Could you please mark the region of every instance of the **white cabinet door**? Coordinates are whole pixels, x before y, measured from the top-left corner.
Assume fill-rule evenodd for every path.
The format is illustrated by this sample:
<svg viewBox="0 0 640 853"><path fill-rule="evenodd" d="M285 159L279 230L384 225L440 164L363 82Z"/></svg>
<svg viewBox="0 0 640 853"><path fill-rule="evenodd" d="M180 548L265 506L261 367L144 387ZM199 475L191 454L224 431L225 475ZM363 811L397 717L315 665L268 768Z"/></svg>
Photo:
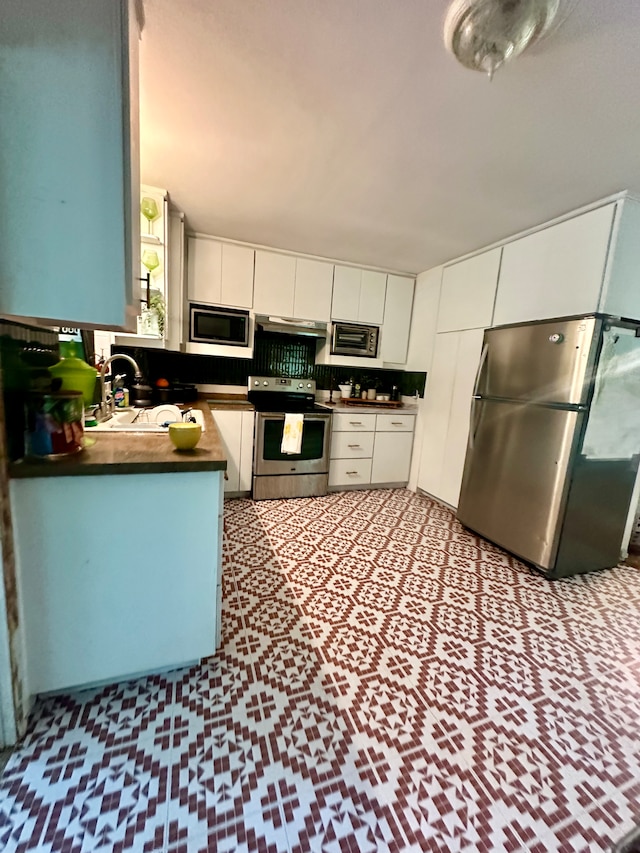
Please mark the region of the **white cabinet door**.
<svg viewBox="0 0 640 853"><path fill-rule="evenodd" d="M457 507L462 479L468 439L471 399L482 347L484 329L475 329L458 333L458 343L455 373L444 453L441 480L437 496L451 506Z"/></svg>
<svg viewBox="0 0 640 853"><path fill-rule="evenodd" d="M500 268L501 248L497 248L447 267L443 271L437 326L437 333L459 330L490 327L492 321L493 311Z"/></svg>
<svg viewBox="0 0 640 853"><path fill-rule="evenodd" d="M296 257L256 249L255 256L254 301L254 309L256 313L280 316L289 318L293 317L296 264Z"/></svg>
<svg viewBox="0 0 640 853"><path fill-rule="evenodd" d="M167 304L165 338L166 347L171 350L178 351L183 338L184 300L184 283L185 229L184 214L176 211L170 211L169 218L167 289Z"/></svg>
<svg viewBox="0 0 640 853"><path fill-rule="evenodd" d="M565 316L597 311L606 265L615 207L613 203L549 227L508 244L504 247L493 321L494 325Z"/></svg>
<svg viewBox="0 0 640 853"><path fill-rule="evenodd" d="M352 267L336 265L334 271L334 280L331 313L331 319L338 320L357 322L359 318L359 311L362 270Z"/></svg>
<svg viewBox="0 0 640 853"><path fill-rule="evenodd" d="M0 186L2 190L2 251L0 255L0 314L47 319L51 323L136 331L140 271L138 101L138 33L134 0L106 3L101 0L87 0L74 6L54 0L30 0L28 7L19 0L2 0L2 46L6 59L2 66L0 98L3 118L0 122Z"/></svg>
<svg viewBox="0 0 640 853"><path fill-rule="evenodd" d="M383 362L402 364L406 362L410 328L414 286L416 281L412 278L390 275L387 278L384 318L382 333L381 355Z"/></svg>
<svg viewBox="0 0 640 853"><path fill-rule="evenodd" d="M255 253L254 249L229 243L221 243L221 279L220 304L227 306L252 309L253 305L254 265Z"/></svg>
<svg viewBox="0 0 640 853"><path fill-rule="evenodd" d="M254 411L230 411L213 409L212 414L221 437L227 459L227 478L224 482L224 491L232 493L239 492L249 492L251 487L253 456L254 428Z"/></svg>
<svg viewBox="0 0 640 853"><path fill-rule="evenodd" d="M214 304L220 304L221 300L222 244L218 241L206 238L196 237L188 237L187 286L188 297L190 301Z"/></svg>
<svg viewBox="0 0 640 853"><path fill-rule="evenodd" d="M349 432L332 432L330 458L337 459L371 458L373 453L374 439L374 432L353 435Z"/></svg>
<svg viewBox="0 0 640 853"><path fill-rule="evenodd" d="M241 434L241 450L239 470L239 491L244 492L251 492L252 484L253 452L254 444L254 431L255 413L251 411L242 411Z"/></svg>
<svg viewBox="0 0 640 853"><path fill-rule="evenodd" d="M332 432L359 432L363 431L372 432L376 430L376 415L372 414L349 413L336 413L333 415L332 428Z"/></svg>
<svg viewBox="0 0 640 853"><path fill-rule="evenodd" d="M437 334L430 372L427 377L424 408L425 412L422 441L422 450L417 485L432 496L439 496L451 408L451 403L456 372L456 363L460 332Z"/></svg>
<svg viewBox="0 0 640 853"><path fill-rule="evenodd" d="M393 483L406 483L409 478L409 474L413 441L413 432L405 432L401 434L396 434L389 432L376 432L375 437L371 478L372 484Z"/></svg>
<svg viewBox="0 0 640 853"><path fill-rule="evenodd" d="M387 274L369 270L362 270L358 316L359 322L377 325L382 325L384 318Z"/></svg>
<svg viewBox="0 0 640 853"><path fill-rule="evenodd" d="M302 258L298 258L296 265L295 293L293 313L295 318L305 320L312 320L326 322L330 321L332 296L333 274L333 265L329 263Z"/></svg>
<svg viewBox="0 0 640 853"><path fill-rule="evenodd" d="M224 492L236 492L240 490L240 466L242 442L242 411L230 411L212 410L212 414L221 437L227 459L227 478L224 482Z"/></svg>
<svg viewBox="0 0 640 853"><path fill-rule="evenodd" d="M366 485L371 482L371 474L372 462L371 458L364 458L362 459L339 459L331 460L330 465L328 483L329 487L346 486L350 487Z"/></svg>
<svg viewBox="0 0 640 853"><path fill-rule="evenodd" d="M408 415L395 413L393 414L378 414L376 417L376 432L413 432L415 427L415 415Z"/></svg>

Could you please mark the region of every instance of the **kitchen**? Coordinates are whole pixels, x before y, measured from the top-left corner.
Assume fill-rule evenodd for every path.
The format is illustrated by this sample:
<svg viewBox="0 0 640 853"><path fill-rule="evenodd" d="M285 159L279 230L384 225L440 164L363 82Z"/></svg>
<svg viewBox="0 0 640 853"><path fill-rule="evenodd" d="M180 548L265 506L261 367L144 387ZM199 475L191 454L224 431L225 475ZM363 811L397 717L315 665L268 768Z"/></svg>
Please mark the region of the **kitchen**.
<svg viewBox="0 0 640 853"><path fill-rule="evenodd" d="M394 233L383 233L380 223L398 218L402 234L410 235L417 232L413 220L425 222L420 218L424 204L412 193L410 177L403 172L400 164L389 162L380 156L382 151L372 147L360 147L356 157L353 153L350 161L351 169L345 170L339 162L332 163L329 172L334 181L339 182L347 197L359 185L362 188L374 185L379 196L375 199L365 194L358 196L356 209L351 209L352 223L363 217L369 222L368 238L358 238L358 229L342 220L343 210L335 198L329 197L333 185L329 182L325 187L306 185L306 196L313 201L312 209L305 212L303 200L285 185L279 186L281 191L266 196L260 196L275 181L281 182L288 164L301 161L287 154L291 126L298 127L311 157L315 149L319 152L313 159L321 163L324 152L333 150L334 140L331 127L324 127L325 135L316 132L324 129L321 123L319 126L309 126L294 120L303 117L304 111L298 115L294 108L298 105L291 88L296 76L283 74L284 69L276 64L271 73L275 76L265 81L265 85L273 84L277 79L284 101L281 111L275 114L282 121L281 136L277 137L279 127L274 117L275 126L265 120L264 106L258 97L254 106L256 119L271 130L274 146L272 165L282 156L282 173L267 171L261 159L253 160L242 155L237 167L244 170L244 179L256 189L246 210L247 222L243 233L234 229L231 223L238 214L239 197L225 197L222 206L228 212L228 223L218 222L199 212L199 209L208 205L196 201L192 204L180 199L180 181L171 178L170 160L179 161L180 158L166 152L164 161L141 176L151 186L167 187L172 199L182 207L188 219L203 222L194 228L194 232L215 236L224 235L219 242L233 242L254 245L256 251L268 251L267 246L285 250L276 253L280 257L291 257L292 252L296 257L324 259L340 266L372 271L384 270L387 276L431 270L418 276L412 316L416 317L416 311L423 311L424 320L419 326L412 326L412 334L408 342L408 358L403 368L416 372L436 373L434 367L436 357L455 368L453 377L446 383L443 379L440 392L446 393L449 387L449 399L442 406L450 412L453 404L464 399L468 408L473 377L469 381L468 370L465 372L460 366L463 362L457 355L452 360L450 348L455 347L455 353L468 352L471 361L479 329L487 324L480 312L491 302L491 273L485 269L486 284L472 290L472 299L464 288L464 281L460 285L455 281L457 264L447 263L445 273L454 276L454 283L449 292L455 292L456 286L461 288L454 317L461 316L462 327L451 321L451 314L440 310L435 304L440 298L440 279L443 272L438 272L438 264L462 258L470 250L507 242L503 251L506 252L507 245L518 246L518 241L510 241L512 235L521 234L524 241L529 237L522 232L566 212L581 210L581 217L589 217L592 214L610 217L609 224L626 220L627 210L633 210L633 199L612 196L613 192L622 187L634 187L631 167L626 175L621 165L624 160L622 151L611 152L611 161L616 162L619 173L602 177L599 183L594 179L590 182L586 167L575 178L575 186L555 206L544 207L541 196L554 197L556 183L563 184L559 172L560 163L564 172L570 160L567 148L554 162L556 166L546 158L547 149L541 144L538 153L542 157L549 170L532 168L532 181L540 185L540 192L528 195L531 200L526 207L517 205L514 211L512 188L500 188L493 184L486 186L481 182L464 195L467 203L463 210L459 204L451 204L457 193L456 183L461 171L443 165L442 171L452 176L446 195L440 194L430 198L429 207L435 211L435 218L446 222L447 211L455 207L456 226L450 225L444 230L433 218L421 227L423 233L431 233L433 245L431 262L418 257L425 249L413 250L418 253L412 256L408 248L404 251L401 248L407 238L400 241ZM403 53L408 36L406 23L387 12L378 23L380 30L370 34L375 40L369 44L380 49L393 45L397 49L398 73L403 81L416 76L423 77L424 68L418 76L416 67L422 61L420 58L423 53L430 57L440 56L441 45L439 32L429 35L420 30L420 37L416 35L416 48L425 44L424 39L432 38L434 40L427 48ZM526 56L501 72L490 86L481 77L469 74L469 81L461 68L456 79L457 85L467 85L471 102L477 99L476 120L480 119L483 111L491 117L491 109L495 109L497 84L504 80L502 84L508 91L514 79L526 87L529 74L535 76L537 67L533 52L529 60ZM402 137L408 155L433 135L427 133L427 127L411 126L418 117L415 110L400 111L396 118L399 124L390 121L387 128L381 126L378 114L375 136L383 150L390 135ZM371 91L375 91L377 98L351 104L351 113L357 118L361 129L367 127L376 116L372 111L378 103L389 103L389 96L397 82L379 62L369 68ZM336 49L349 47L343 57L345 64L336 70L342 74L348 66L347 58L352 50L356 53L368 42L365 38L356 41L349 35L349 26L356 26L349 16L356 16L356 3L346 11L347 19L338 18L341 26L336 27L330 16L342 14L335 5L329 8L326 20L314 17L313 21L320 33L332 40L338 35ZM606 27L589 29L588 18L576 18L576 28L562 49L571 52L585 46L597 31L604 56L615 65L612 74L617 68L616 63L622 63L623 50L606 52L607 38L617 44L622 39L622 24L615 32ZM618 244L614 244L612 254L609 255L608 243L603 251L602 234L608 233L604 225L596 227L594 232L589 227L575 238L572 260L583 258L588 246L602 268L616 265ZM148 97L142 101L142 122L147 127L146 148L143 145L143 162L150 162L154 144L163 139L163 130L154 124L168 109L178 109L180 99L170 99L170 103L155 103ZM106 289L106 282L119 274L113 269L114 252L102 253L97 256L90 252L78 259L82 269L74 271L74 282L91 271L91 279L97 279L97 292L102 293ZM169 65L174 70L189 67L185 55L171 62L171 37L165 32L165 36L153 42L154 4L148 4L147 43L144 36L140 46L144 55L144 49L157 50L162 54L164 63L157 61L153 67L158 72ZM281 57L282 62L289 58L299 60L295 39L287 39L287 21L291 23L296 18L291 8L286 3L276 7L275 18L269 22L274 31L280 33L285 45L278 45L274 54ZM449 457L452 449L434 450L440 464L440 473L436 474L437 465L426 467L421 475L422 464L416 466L409 476L409 485L424 476L433 480L437 475L439 482L429 488L422 486L427 493L441 497L445 503L456 503L446 498L447 476L454 477L448 471L443 473L441 463L443 452ZM246 57L252 55L252 49L260 54L259 44L241 40L241 34L258 33L247 28L250 12L256 14L256 9L249 3L240 15L238 30L227 42L234 47L228 54L220 58L231 63L234 55ZM62 283L58 293L47 292L37 294L38 307L19 311L6 311L21 316L47 316L51 320L79 320L70 313L62 317L56 312L56 305L50 303L54 296L61 300L65 296ZM78 309L78 298L86 298L88 312L94 312L94 324L107 326L115 325L106 318L112 316L108 313L114 306L102 304L97 309L85 293L69 293L70 312ZM593 288L598 275L594 274L583 295L587 305L579 309L559 312L561 314L593 311L600 307L592 301L600 295ZM195 139L194 127L188 124L201 121L198 110L191 110L190 116L166 115L169 124L185 125L185 133L191 133ZM36 263L35 278L46 278L47 271L57 259L46 254L42 257L37 253L30 258ZM449 441L454 448L462 439L449 424L439 425L441 440ZM104 188L99 183L95 190L102 206L94 214L99 223L110 200L104 198ZM248 82L243 77L252 66L235 61L232 66L239 84ZM383 186L406 187L397 197L402 199L402 211L398 211L391 192L385 195ZM194 17L184 25L191 37L196 38L201 21L194 9ZM380 174L379 166L382 161L389 169L384 186L370 176ZM105 232L103 240L112 247L123 242L116 233L110 237ZM592 132L600 133L601 150L609 152L608 141L603 139L605 132L599 128L591 128ZM300 188L310 180L310 173L293 174ZM424 416L429 405L430 392L427 391L424 401L420 403L420 418ZM449 141L465 135L459 132L464 129L449 126ZM491 208L501 208L503 211L486 217L484 210L491 196ZM366 33L374 29L373 21L357 20ZM169 14L168 5L156 4L155 7L160 17ZM630 9L626 20L621 11L621 21L625 21L629 31L635 14ZM595 199L609 199L608 202L582 210L587 203ZM299 233L301 221L310 222L310 229L305 236ZM620 98L624 94L626 84L625 74L620 74ZM469 234L470 221L481 223L473 237ZM159 88L165 92L170 89L170 80L158 81ZM553 70L553 62L561 62L560 55L553 52L549 61ZM276 208L277 199L287 200L278 216ZM551 283L552 297L560 291L555 280ZM451 426L469 421L456 417L451 421ZM86 207L77 221L78 229L86 216ZM534 110L530 116L532 124L526 130L531 132L536 118ZM496 258L485 258L485 265L490 268ZM574 217L559 221L555 227L573 221ZM196 173L194 180L200 181L207 172ZM550 40L544 49L551 52L554 42ZM232 172L230 151L226 171ZM214 194L218 199L222 190L218 185ZM416 247L424 242L420 237L413 242ZM412 6L412 12L418 16L418 4ZM218 89L212 88L219 98L224 94ZM444 121L440 124L443 135L447 128ZM496 278L493 279L493 298L495 299ZM562 267L567 255L562 255L559 265ZM318 221L324 206L325 219ZM588 12L597 18L597 12L591 8ZM55 225L55 214L51 212L52 226ZM433 361L429 351L432 345L434 349ZM446 56L433 62L443 62L448 59ZM583 119L590 122L591 111ZM598 61L603 62L603 56L597 54ZM586 219L575 219L582 225ZM19 230L23 225L22 221L16 224ZM188 87L182 87L181 92L189 91ZM14 235L17 241L23 232ZM620 249L624 253L626 250L621 242ZM416 511L411 507L405 507L409 512ZM355 135L345 139L363 138ZM386 245L389 251L383 252L382 247ZM277 233L277 223L280 222L280 232ZM178 48L180 40L175 38L175 43ZM482 258L483 252L473 256ZM231 128L228 135L235 137ZM507 71L516 77L507 77ZM511 134L519 132L512 127ZM469 115L473 116L473 103ZM478 199L482 199L482 206L478 205ZM475 361L480 353L476 349ZM426 436L420 435L423 444ZM579 85L579 80L569 81ZM263 510L260 507L256 510L259 514ZM535 104L534 92L530 92ZM452 150L452 158L458 153ZM488 248L488 254L496 250ZM115 299L117 294L112 294L110 298ZM601 110L606 114L605 104ZM637 311L630 316L639 316ZM327 183L327 172L323 180ZM429 449L435 445L427 443ZM333 86L332 91L341 88ZM294 109L294 116L288 110ZM352 493L354 501L358 496ZM562 139L555 140L561 145ZM456 167L460 161L454 160ZM329 47L329 56L333 55ZM436 332L436 323L440 324ZM473 345L466 343L473 340ZM465 388L471 382L471 387Z"/></svg>

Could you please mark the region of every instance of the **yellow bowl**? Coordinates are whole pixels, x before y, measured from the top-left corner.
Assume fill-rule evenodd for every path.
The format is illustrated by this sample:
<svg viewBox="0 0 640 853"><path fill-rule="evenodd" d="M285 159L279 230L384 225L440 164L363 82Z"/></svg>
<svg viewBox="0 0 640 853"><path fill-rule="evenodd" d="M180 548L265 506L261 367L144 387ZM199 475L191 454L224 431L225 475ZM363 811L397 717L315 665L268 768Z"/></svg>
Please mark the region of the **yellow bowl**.
<svg viewBox="0 0 640 853"><path fill-rule="evenodd" d="M169 437L177 450L189 450L194 449L200 440L202 429L200 424L192 423L182 423L178 422L169 424Z"/></svg>

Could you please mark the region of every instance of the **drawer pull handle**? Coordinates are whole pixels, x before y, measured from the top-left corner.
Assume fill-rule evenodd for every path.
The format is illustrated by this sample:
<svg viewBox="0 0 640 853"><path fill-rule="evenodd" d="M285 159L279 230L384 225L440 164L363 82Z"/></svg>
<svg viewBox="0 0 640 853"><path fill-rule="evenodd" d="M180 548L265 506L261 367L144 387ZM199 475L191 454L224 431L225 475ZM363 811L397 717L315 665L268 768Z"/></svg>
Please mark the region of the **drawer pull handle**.
<svg viewBox="0 0 640 853"><path fill-rule="evenodd" d="M357 425L362 425L362 422L360 421L350 421L349 423L352 425L356 426Z"/></svg>
<svg viewBox="0 0 640 853"><path fill-rule="evenodd" d="M393 426L394 425L398 425L401 426L405 424L402 422L391 422Z"/></svg>
<svg viewBox="0 0 640 853"><path fill-rule="evenodd" d="M352 449L357 449L361 448L361 445L357 444L349 444L348 447Z"/></svg>
<svg viewBox="0 0 640 853"><path fill-rule="evenodd" d="M347 471L346 474L349 475L358 475L358 471Z"/></svg>

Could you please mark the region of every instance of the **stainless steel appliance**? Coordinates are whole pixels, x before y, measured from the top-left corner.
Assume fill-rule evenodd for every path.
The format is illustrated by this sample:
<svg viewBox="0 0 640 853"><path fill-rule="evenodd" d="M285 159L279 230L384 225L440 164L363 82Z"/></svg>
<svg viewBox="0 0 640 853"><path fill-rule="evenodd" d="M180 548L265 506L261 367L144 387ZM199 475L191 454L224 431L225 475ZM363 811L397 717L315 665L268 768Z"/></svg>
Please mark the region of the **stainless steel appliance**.
<svg viewBox="0 0 640 853"><path fill-rule="evenodd" d="M272 316L256 315L255 320L256 328L261 331L307 337L322 338L327 338L327 322L311 321L285 318Z"/></svg>
<svg viewBox="0 0 640 853"><path fill-rule="evenodd" d="M196 303L189 303L189 343L212 344L236 346L247 346L249 342L250 316L248 311Z"/></svg>
<svg viewBox="0 0 640 853"><path fill-rule="evenodd" d="M257 410L255 432L252 492L255 500L323 495L327 493L331 426L331 412L315 403L316 382L311 379L296 379L280 377L252 377L248 381L248 398ZM301 449L299 454L284 454L281 450L286 413L303 413L304 418Z"/></svg>
<svg viewBox="0 0 640 853"><path fill-rule="evenodd" d="M486 333L472 401L470 432L457 518L466 526L544 571L548 577L556 578L613 566L619 562L638 496L635 490L640 455L640 324L597 315L491 328Z"/></svg>
<svg viewBox="0 0 640 853"><path fill-rule="evenodd" d="M352 355L371 358L376 358L378 353L379 327L375 326L341 322L333 322L331 345L331 353L341 355Z"/></svg>

